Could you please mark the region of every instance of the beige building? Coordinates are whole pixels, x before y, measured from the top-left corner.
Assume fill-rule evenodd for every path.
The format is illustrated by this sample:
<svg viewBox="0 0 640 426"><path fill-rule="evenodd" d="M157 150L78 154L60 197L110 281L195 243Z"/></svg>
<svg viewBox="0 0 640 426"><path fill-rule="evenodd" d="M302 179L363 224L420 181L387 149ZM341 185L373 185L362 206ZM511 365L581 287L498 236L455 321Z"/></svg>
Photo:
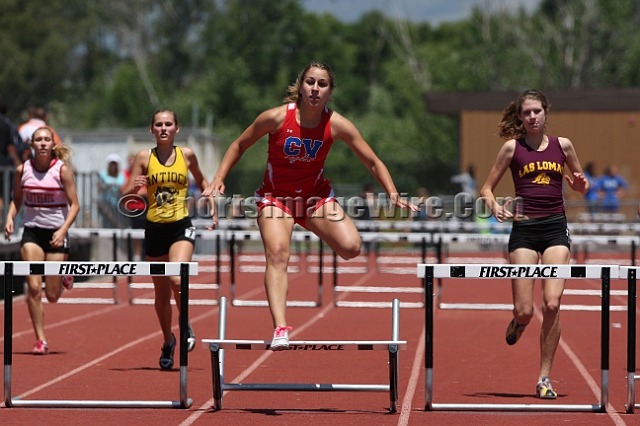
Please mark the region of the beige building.
<svg viewBox="0 0 640 426"><path fill-rule="evenodd" d="M601 90L545 91L550 107L547 123L548 134L568 138L573 142L583 168L589 162L594 162L597 174L602 174L607 166L614 164L618 166L619 172L629 184L629 189L621 203L621 210L627 221L637 220L637 208L640 197L640 169L636 167L640 153L640 89ZM459 119L459 161L461 172L471 163L475 164L479 188L483 184L496 158L498 151L504 142L497 134L503 111L511 101L517 101L519 92L479 92L459 93L430 93L425 96L429 111L442 114L457 115ZM579 213L586 211L582 195L569 189L566 194L568 220L576 220ZM496 191L496 195L513 196L514 190L511 177L507 171Z"/></svg>

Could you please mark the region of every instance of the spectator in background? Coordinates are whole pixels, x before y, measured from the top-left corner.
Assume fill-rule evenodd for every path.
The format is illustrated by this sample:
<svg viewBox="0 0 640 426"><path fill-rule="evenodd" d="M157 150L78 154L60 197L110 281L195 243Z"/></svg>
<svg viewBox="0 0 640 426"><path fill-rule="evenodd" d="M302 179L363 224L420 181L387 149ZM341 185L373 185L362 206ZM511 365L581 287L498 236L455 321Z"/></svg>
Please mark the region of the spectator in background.
<svg viewBox="0 0 640 426"><path fill-rule="evenodd" d="M0 94L0 211L4 212L4 200L10 198L13 185L12 180L15 167L21 164L17 151L17 147L21 142L16 126L6 116L7 108ZM6 192L5 189L5 181L6 183Z"/></svg>
<svg viewBox="0 0 640 426"><path fill-rule="evenodd" d="M108 228L121 228L122 222L118 213L118 203L121 197L121 188L126 184L126 177L120 170L120 165L121 159L119 155L114 153L107 156L107 168L99 171L98 187L100 196L99 209L103 218L103 227Z"/></svg>
<svg viewBox="0 0 640 426"><path fill-rule="evenodd" d="M475 203L477 196L477 181L475 175L475 166L472 164L468 164L466 173L455 175L450 178L451 182L460 184L461 192L457 194L454 203L454 210L464 214L464 218L473 220L473 214ZM459 217L456 213L453 217ZM464 194L470 194L468 195L462 195ZM468 213L471 216L467 216Z"/></svg>
<svg viewBox="0 0 640 426"><path fill-rule="evenodd" d="M451 177L451 182L460 184L461 188L461 191L470 194L474 200L477 196L477 181L475 175L475 166L472 164L468 164L466 172L461 174L455 175Z"/></svg>
<svg viewBox="0 0 640 426"><path fill-rule="evenodd" d="M620 203L620 199L624 197L625 193L628 188L628 184L621 175L619 175L617 165L609 165L598 181L598 190L602 211L606 213L615 213L619 211Z"/></svg>
<svg viewBox="0 0 640 426"><path fill-rule="evenodd" d="M599 205L598 198L599 200L598 178L596 173L595 166L594 162L588 162L584 170L584 174L587 179L590 183L590 188L584 196L587 206L588 211L590 214L594 214L598 212L599 208L598 203Z"/></svg>
<svg viewBox="0 0 640 426"><path fill-rule="evenodd" d="M37 106L33 106L28 109L28 120L20 125L18 128L20 135L24 143L29 144L31 140L32 136L36 129L43 127L48 127L53 135L55 144L58 145L62 144L61 140L53 128L47 125L47 113L44 107ZM21 157L24 153L20 153ZM23 161L26 160L23 156Z"/></svg>
<svg viewBox="0 0 640 426"><path fill-rule="evenodd" d="M427 189L423 187L420 187L417 192L418 199L416 205L421 208L418 212L412 212L412 221L425 221L429 219L428 215L428 211L426 203L429 197L429 193Z"/></svg>
<svg viewBox="0 0 640 426"><path fill-rule="evenodd" d="M146 186L142 186L138 192L128 199L125 207L130 216L129 226L133 229L144 229L146 211L148 204L148 200ZM133 246L133 261L140 261L145 257L144 254L143 239L139 238L132 238ZM127 169L123 171L125 178L125 186L119 189L122 194L128 184L129 185L131 174L131 170L135 159L135 155L128 155L128 165Z"/></svg>
<svg viewBox="0 0 640 426"><path fill-rule="evenodd" d="M374 217L377 217L377 208L376 204L377 198L374 192L374 186L370 183L368 183L363 186L363 191L360 196L364 202L364 206L357 208L355 212L355 220L362 220L366 221L374 219Z"/></svg>

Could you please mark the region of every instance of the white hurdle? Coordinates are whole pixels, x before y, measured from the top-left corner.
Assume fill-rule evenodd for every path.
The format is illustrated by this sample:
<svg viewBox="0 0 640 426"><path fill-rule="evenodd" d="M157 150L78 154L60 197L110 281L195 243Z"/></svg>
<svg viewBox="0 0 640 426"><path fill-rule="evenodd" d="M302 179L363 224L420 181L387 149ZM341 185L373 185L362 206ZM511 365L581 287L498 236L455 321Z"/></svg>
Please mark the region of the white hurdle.
<svg viewBox="0 0 640 426"><path fill-rule="evenodd" d="M242 273L240 266L236 267L236 257L235 247L236 241L261 241L261 236L260 231L254 230L231 230L227 231L217 231L226 237L229 247L231 288L230 286L231 302L233 306L264 307L268 306L268 300L246 300L236 298L236 269ZM322 267L319 272L319 278L317 289L317 296L316 300L287 300L286 307L318 307L322 305ZM318 241L322 248L322 243L317 236L310 232L295 231L292 235L292 242L296 243L305 242ZM258 270L245 270L244 272L265 272L262 268ZM289 270L293 273L301 271L299 266L296 270ZM302 257L300 254L297 258L300 262Z"/></svg>
<svg viewBox="0 0 640 426"><path fill-rule="evenodd" d="M217 305L220 292L219 284L220 280L220 243L219 234L215 234L211 237L216 238L216 253L217 265L214 269L216 272L216 279L217 283L194 283L189 285L189 290L206 290L215 292L215 298L190 297L189 302L190 305L207 306L213 306ZM131 276L127 276L127 281L129 301L130 305L153 305L155 302L155 298L149 297L136 297L133 290L140 289L149 290L154 289L154 284L150 282L134 283ZM130 261L133 259L132 247L132 239L144 239L144 229L122 229L122 237L127 239L128 256ZM210 231L204 231L198 230L196 233L196 239L205 237ZM204 268L200 267L198 272L205 272ZM172 299L170 303L175 306L175 300Z"/></svg>
<svg viewBox="0 0 640 426"><path fill-rule="evenodd" d="M289 350L302 351L326 351L330 352L352 350L368 351L373 350L388 350L389 359L389 384L334 384L318 383L314 384L258 383L249 384L245 383L224 383L224 360L225 350L270 350L271 341L255 340L226 340L226 298L222 297L220 302L218 339L202 339L203 347L210 350L211 356L214 408L218 410L222 409L223 392L227 390L278 391L361 391L388 392L390 397L390 412L396 412L398 405L398 350L406 349L406 341L399 341L399 334L400 326L399 322L400 306L398 300L394 298L392 312L392 339L387 341L290 341Z"/></svg>
<svg viewBox="0 0 640 426"><path fill-rule="evenodd" d="M187 350L188 328L188 312L189 276L198 276L198 264L194 262L185 263L169 262L165 263L145 262L0 262L0 275L3 279L5 309L4 322L4 399L6 407L44 407L67 408L189 408L193 401L187 397L187 376L188 354ZM15 275L19 276L34 275L57 276L67 275L84 276L128 276L132 275L149 276L181 276L181 286L180 345L180 401L127 401L105 400L24 400L11 397L12 369L12 338L13 326L12 321L13 307L12 286Z"/></svg>
<svg viewBox="0 0 640 426"><path fill-rule="evenodd" d="M117 304L120 302L117 294L117 276L112 276L110 282L78 282L74 283L74 289L102 289L109 290L113 297L94 297L90 298L78 297L65 297L71 295L67 292L64 297L60 297L57 303L64 304ZM70 238L81 238L86 239L98 237L99 238L111 238L112 242L112 260L117 262L117 240L120 233L120 229L84 228L71 228L68 232ZM47 303L46 297L42 302Z"/></svg>
<svg viewBox="0 0 640 426"><path fill-rule="evenodd" d="M605 412L608 403L609 371L610 279L618 278L618 267L609 265L457 265L419 264L417 277L425 279L427 298L425 313L426 340L425 359L425 411L443 410L520 411L572 411ZM433 403L433 344L434 310L433 304L434 290L433 278L472 278L493 279L538 278L589 279L598 279L602 280L601 325L601 390L600 401L595 404L472 404L450 403Z"/></svg>
<svg viewBox="0 0 640 426"><path fill-rule="evenodd" d="M338 276L340 272L337 264L337 256L334 252L333 282L334 304L337 307L360 308L391 308L390 302L359 301L350 301L338 300L337 293L382 293L415 294L421 295L422 302L400 302L400 308L424 308L424 287L415 286L411 287L373 286L338 286ZM376 271L380 273L397 274L416 274L416 264L426 261L427 244L432 242L431 235L424 233L382 232L362 232L361 237L364 242L388 242L421 244L421 258L415 257L398 259L405 265L411 264L411 266L399 267L380 267L377 249L375 253ZM391 258L385 261L391 262Z"/></svg>
<svg viewBox="0 0 640 426"><path fill-rule="evenodd" d="M571 245L585 246L589 244L631 246L631 262L634 263L636 246L640 241L640 237L622 236L600 236L578 235L570 238ZM458 243L471 243L491 245L508 244L510 235L506 234L487 235L483 234L441 234L436 236L445 244ZM442 301L443 287L439 278L436 292L439 309L462 310L503 310L510 311L514 308L513 304L483 303L446 303ZM560 309L564 311L600 311L600 305L563 303ZM564 289L563 296L599 296L599 292L577 289ZM608 308L612 311L627 311L627 305L613 305ZM491 259L476 258L479 264L494 263ZM618 259L609 266L620 264ZM616 295L626 295L626 293L616 293Z"/></svg>

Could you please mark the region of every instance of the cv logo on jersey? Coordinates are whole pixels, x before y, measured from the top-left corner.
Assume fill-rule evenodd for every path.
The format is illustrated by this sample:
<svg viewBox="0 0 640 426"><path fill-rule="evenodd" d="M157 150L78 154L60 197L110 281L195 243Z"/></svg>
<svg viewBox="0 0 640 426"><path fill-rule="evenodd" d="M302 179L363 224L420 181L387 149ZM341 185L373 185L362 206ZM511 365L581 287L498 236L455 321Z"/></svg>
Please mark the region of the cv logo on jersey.
<svg viewBox="0 0 640 426"><path fill-rule="evenodd" d="M290 161L292 163L296 161L300 161L311 162L315 160L320 149L324 142L320 140L314 140L305 138L301 140L300 138L294 136L286 138L283 149L285 155Z"/></svg>

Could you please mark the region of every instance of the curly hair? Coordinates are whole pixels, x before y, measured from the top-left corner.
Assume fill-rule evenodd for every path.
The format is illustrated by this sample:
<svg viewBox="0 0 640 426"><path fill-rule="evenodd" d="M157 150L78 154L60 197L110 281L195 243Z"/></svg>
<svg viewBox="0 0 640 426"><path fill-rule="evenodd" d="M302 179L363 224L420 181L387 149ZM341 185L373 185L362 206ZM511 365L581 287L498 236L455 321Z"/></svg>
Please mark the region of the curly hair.
<svg viewBox="0 0 640 426"><path fill-rule="evenodd" d="M544 93L536 89L529 89L519 95L517 102L511 102L503 111L503 116L501 121L498 126L499 128L499 136L506 140L522 138L526 135L526 130L520 118L521 108L525 100L539 100L546 115L550 106ZM546 123L544 130L546 133Z"/></svg>

